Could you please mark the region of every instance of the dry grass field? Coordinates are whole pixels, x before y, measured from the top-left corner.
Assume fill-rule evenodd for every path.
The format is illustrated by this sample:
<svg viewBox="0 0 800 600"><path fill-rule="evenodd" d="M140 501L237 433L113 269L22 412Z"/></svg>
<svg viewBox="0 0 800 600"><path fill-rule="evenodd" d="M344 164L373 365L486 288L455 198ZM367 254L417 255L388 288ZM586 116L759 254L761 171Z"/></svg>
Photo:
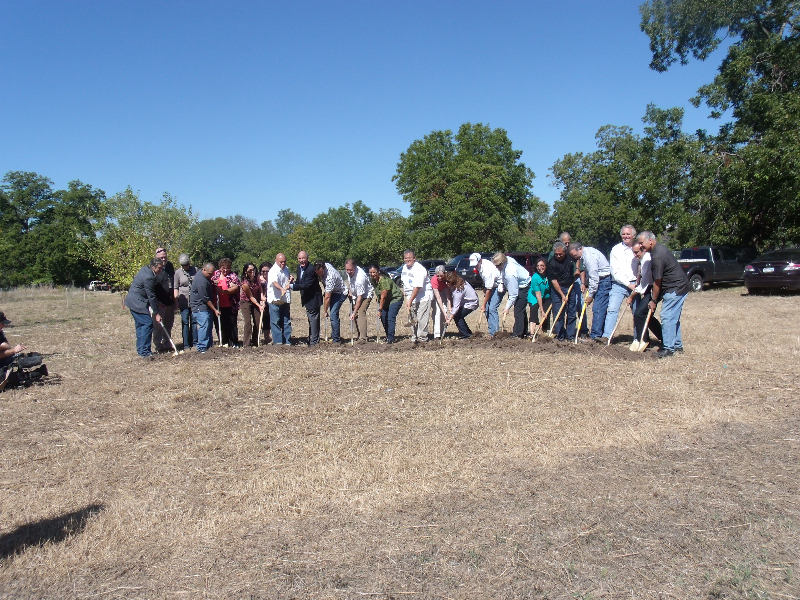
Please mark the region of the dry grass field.
<svg viewBox="0 0 800 600"><path fill-rule="evenodd" d="M7 336L45 354L51 375L43 385L0 393L3 449L0 476L0 597L17 598L449 599L482 598L800 598L800 393L800 295L747 296L743 287L728 287L690 295L683 314L685 355L662 361L628 351L632 326L626 317L619 345L608 347L482 338L413 348L410 344L213 350L209 354L161 355L151 362L136 358L132 320L117 294L57 290L0 292L0 306L14 323ZM296 332L306 331L305 312L297 305L292 310Z"/></svg>

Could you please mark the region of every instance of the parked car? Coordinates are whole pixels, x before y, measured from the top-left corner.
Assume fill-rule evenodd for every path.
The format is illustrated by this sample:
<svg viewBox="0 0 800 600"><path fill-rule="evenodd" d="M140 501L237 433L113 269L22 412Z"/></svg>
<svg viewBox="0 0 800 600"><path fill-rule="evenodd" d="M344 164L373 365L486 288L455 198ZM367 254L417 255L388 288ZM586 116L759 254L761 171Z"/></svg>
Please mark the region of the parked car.
<svg viewBox="0 0 800 600"><path fill-rule="evenodd" d="M458 265L462 260L466 259L470 256L470 252L466 254L461 254L454 257L445 265L446 271L455 271Z"/></svg>
<svg viewBox="0 0 800 600"><path fill-rule="evenodd" d="M106 291L110 290L110 286L106 283L102 281L97 280L93 280L88 284L87 289L90 291Z"/></svg>
<svg viewBox="0 0 800 600"><path fill-rule="evenodd" d="M428 271L430 276L434 275L436 267L440 265L446 265L446 261L439 259L431 259L429 260L425 260L419 261Z"/></svg>
<svg viewBox="0 0 800 600"><path fill-rule="evenodd" d="M767 252L760 256L745 267L744 282L749 293L755 293L767 289L779 289L800 290L800 248Z"/></svg>
<svg viewBox="0 0 800 600"><path fill-rule="evenodd" d="M735 252L727 247L707 246L682 249L678 261L689 278L692 291L701 291L705 283L734 282L742 281L744 277L744 271L743 264L739 261Z"/></svg>

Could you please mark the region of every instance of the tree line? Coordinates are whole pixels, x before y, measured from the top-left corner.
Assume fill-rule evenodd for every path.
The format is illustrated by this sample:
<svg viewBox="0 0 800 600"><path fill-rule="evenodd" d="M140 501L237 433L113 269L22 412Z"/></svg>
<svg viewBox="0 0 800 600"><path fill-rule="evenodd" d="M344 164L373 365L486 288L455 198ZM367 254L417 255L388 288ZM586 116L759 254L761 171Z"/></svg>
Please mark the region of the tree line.
<svg viewBox="0 0 800 600"><path fill-rule="evenodd" d="M682 131L683 109L646 106L641 135L628 126L605 125L597 133L595 151L566 154L551 167L551 176L561 195L551 208L532 193L534 176L503 129L465 122L457 131L437 130L414 142L400 156L393 182L410 208L408 218L395 209L372 210L362 200L325 211L309 220L287 208L261 224L241 215L201 220L167 193L157 202L144 201L130 188L107 198L104 192L76 180L65 190L53 190L51 180L32 172L8 171L0 188L0 287L37 283L80 284L97 277L123 287L161 244L172 253L188 252L195 263L229 257L235 265L272 259L283 251L291 261L300 249L340 266L349 256L362 263L396 264L407 246L426 258L447 258L473 250L546 251L560 231L569 231L575 239L606 251L617 242L619 227L626 222L658 233L672 249L705 243L761 250L800 243L800 1L784 0L652 0L640 6L642 31L649 36L653 70L662 71L692 58L704 61L725 37L732 41L713 81L701 87L692 102L697 107L705 103L713 117L732 116L716 133Z"/></svg>

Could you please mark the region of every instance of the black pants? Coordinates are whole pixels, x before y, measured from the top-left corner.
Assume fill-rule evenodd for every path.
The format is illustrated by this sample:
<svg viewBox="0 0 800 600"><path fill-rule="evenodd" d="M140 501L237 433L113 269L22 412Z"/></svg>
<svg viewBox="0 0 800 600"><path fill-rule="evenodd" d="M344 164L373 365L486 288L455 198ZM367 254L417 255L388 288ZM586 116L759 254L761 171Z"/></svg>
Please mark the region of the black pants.
<svg viewBox="0 0 800 600"><path fill-rule="evenodd" d="M530 321L534 324L539 324L539 303L530 305ZM550 296L547 298L543 298L541 306L543 313L547 313L548 308L550 308L551 304ZM548 315L544 320L544 321L541 325L541 329L547 329L552 315Z"/></svg>
<svg viewBox="0 0 800 600"><path fill-rule="evenodd" d="M515 337L522 337L528 334L527 296L528 296L529 287L519 287L518 294L514 304L514 314L515 320L512 335Z"/></svg>
<svg viewBox="0 0 800 600"><path fill-rule="evenodd" d="M239 344L238 333L238 311L234 311L232 307L220 307L220 317L219 321L221 325L221 336L219 330L217 332L221 339L221 344L232 346ZM215 326L217 324L215 319Z"/></svg>
<svg viewBox="0 0 800 600"><path fill-rule="evenodd" d="M634 313L634 323L636 330L641 336L643 331L648 311L648 305L651 300L651 294L649 289L644 295L637 299L636 306ZM662 340L662 329L660 324L653 313L650 319L648 326L649 331L660 340ZM645 334L644 341L649 341L649 335Z"/></svg>
<svg viewBox="0 0 800 600"><path fill-rule="evenodd" d="M461 339L465 339L471 337L473 333L466 322L466 317L476 309L467 309L462 304L457 312L453 315L453 319L455 322L459 332Z"/></svg>
<svg viewBox="0 0 800 600"><path fill-rule="evenodd" d="M318 307L314 309L306 308L309 325L309 332L308 345L315 345L319 343L320 333L320 308Z"/></svg>

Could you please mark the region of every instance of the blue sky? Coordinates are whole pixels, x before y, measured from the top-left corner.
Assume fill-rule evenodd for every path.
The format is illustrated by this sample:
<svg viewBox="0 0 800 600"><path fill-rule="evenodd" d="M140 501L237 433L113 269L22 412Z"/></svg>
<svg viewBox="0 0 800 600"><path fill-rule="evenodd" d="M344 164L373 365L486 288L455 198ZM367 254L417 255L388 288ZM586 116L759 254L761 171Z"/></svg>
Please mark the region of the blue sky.
<svg viewBox="0 0 800 600"><path fill-rule="evenodd" d="M310 219L329 208L361 200L372 208L397 208L409 214L392 181L400 153L432 130L457 129L463 122L480 122L505 129L527 165L536 173L533 192L551 204L559 195L547 176L549 167L566 153L594 150L596 130L605 124L628 125L640 133L646 104L686 107L685 130L718 128L705 108L694 109L687 100L714 76L722 55L660 74L649 69L648 39L639 29L638 1L576 2L216 2L44 2L11 0L3 3L0 74L0 173L15 170L34 171L53 180L57 189L76 178L112 194L131 186L145 200L158 201L166 191L207 218L239 213L262 222L287 207Z"/></svg>

